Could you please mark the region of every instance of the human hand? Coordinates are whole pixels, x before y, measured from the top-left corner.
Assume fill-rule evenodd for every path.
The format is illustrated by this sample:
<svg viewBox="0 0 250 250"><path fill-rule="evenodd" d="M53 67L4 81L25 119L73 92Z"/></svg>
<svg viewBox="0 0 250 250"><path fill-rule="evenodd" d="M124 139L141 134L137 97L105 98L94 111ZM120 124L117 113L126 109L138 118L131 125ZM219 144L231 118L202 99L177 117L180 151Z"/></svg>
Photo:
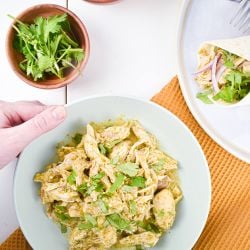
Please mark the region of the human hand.
<svg viewBox="0 0 250 250"><path fill-rule="evenodd" d="M66 112L64 106L47 106L37 101L30 101L8 102L0 101L0 165L0 169L2 168L17 156L30 142L44 133L56 127L64 120L66 116Z"/></svg>

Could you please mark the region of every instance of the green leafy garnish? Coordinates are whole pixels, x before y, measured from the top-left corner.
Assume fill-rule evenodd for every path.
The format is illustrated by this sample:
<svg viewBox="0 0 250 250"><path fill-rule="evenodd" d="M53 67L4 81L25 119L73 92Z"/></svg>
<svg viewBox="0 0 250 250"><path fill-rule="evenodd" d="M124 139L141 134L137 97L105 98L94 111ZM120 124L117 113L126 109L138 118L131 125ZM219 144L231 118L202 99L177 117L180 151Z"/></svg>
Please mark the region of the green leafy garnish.
<svg viewBox="0 0 250 250"><path fill-rule="evenodd" d="M103 172L101 172L91 177L92 180L98 180L102 179L105 175L105 173Z"/></svg>
<svg viewBox="0 0 250 250"><path fill-rule="evenodd" d="M81 193L83 196L87 191L88 190L87 183L84 183L82 184L81 185L77 187L77 191Z"/></svg>
<svg viewBox="0 0 250 250"><path fill-rule="evenodd" d="M125 178L125 176L123 174L119 173L118 173L115 181L112 185L108 191L108 193L113 193L123 185Z"/></svg>
<svg viewBox="0 0 250 250"><path fill-rule="evenodd" d="M213 104L213 103L209 97L209 96L212 92L212 90L208 90L204 92L197 93L196 97L202 101L203 103L208 104Z"/></svg>
<svg viewBox="0 0 250 250"><path fill-rule="evenodd" d="M79 223L78 225L78 229L82 230L91 229L94 227L90 222L85 222L87 223Z"/></svg>
<svg viewBox="0 0 250 250"><path fill-rule="evenodd" d="M138 226L144 229L144 230L156 233L160 233L160 230L153 222L149 221L141 221L137 222Z"/></svg>
<svg viewBox="0 0 250 250"><path fill-rule="evenodd" d="M131 178L131 181L130 185L132 186L141 187L139 188L143 188L147 185L145 185L146 179L144 177L139 176Z"/></svg>
<svg viewBox="0 0 250 250"><path fill-rule="evenodd" d="M83 49L79 47L78 43L71 38L72 34L67 16L67 13L62 15L56 15L45 18L40 16L36 18L32 24L26 24L9 15L10 18L14 19L16 23L13 27L17 32L15 37L13 47L22 54L23 54L24 58L19 65L21 69L29 76L30 76L36 81L50 75L54 75L61 79L64 74L64 70L69 67L75 68L75 65L81 62L84 57L84 53Z"/></svg>
<svg viewBox="0 0 250 250"><path fill-rule="evenodd" d="M137 174L139 166L137 164L128 162L129 163L125 163L118 166L117 167L121 172L131 177L135 176Z"/></svg>
<svg viewBox="0 0 250 250"><path fill-rule="evenodd" d="M67 212L67 208L64 206L59 205L55 205L55 211L64 213Z"/></svg>
<svg viewBox="0 0 250 250"><path fill-rule="evenodd" d="M89 214L85 214L85 217L84 215L86 222L90 223L94 226L96 226L97 223L95 218Z"/></svg>
<svg viewBox="0 0 250 250"><path fill-rule="evenodd" d="M72 138L73 142L77 145L81 142L83 135L79 133L76 133Z"/></svg>
<svg viewBox="0 0 250 250"><path fill-rule="evenodd" d="M250 91L250 73L243 73L237 70L232 70L225 76L226 84L221 89L213 98L215 100L222 100L228 103L232 103L236 101L238 101L244 98Z"/></svg>
<svg viewBox="0 0 250 250"><path fill-rule="evenodd" d="M61 231L61 233L67 233L67 227L63 224L60 223Z"/></svg>
<svg viewBox="0 0 250 250"><path fill-rule="evenodd" d="M223 51L222 53L222 57L224 61L224 65L228 68L230 69L234 68L235 64L234 66L234 61L238 56L227 51Z"/></svg>
<svg viewBox="0 0 250 250"><path fill-rule="evenodd" d="M113 214L107 215L106 218L109 223L113 226L119 230L123 231L124 230L129 229L130 222L122 218L119 214L115 213Z"/></svg>
<svg viewBox="0 0 250 250"><path fill-rule="evenodd" d="M76 184L76 180L77 174L75 171L76 170L72 170L71 174L68 176L67 181L70 185L72 185Z"/></svg>
<svg viewBox="0 0 250 250"><path fill-rule="evenodd" d="M56 212L57 211L54 212L56 216L59 220L64 221L69 220L71 218L68 214L64 213Z"/></svg>
<svg viewBox="0 0 250 250"><path fill-rule="evenodd" d="M130 212L133 216L134 215L136 214L136 202L134 200L130 200L129 202L129 206Z"/></svg>
<svg viewBox="0 0 250 250"><path fill-rule="evenodd" d="M104 145L100 143L99 145L98 143L98 147L101 153L101 154L106 155L107 151Z"/></svg>
<svg viewBox="0 0 250 250"><path fill-rule="evenodd" d="M100 199L97 201L98 205L103 213L107 213L108 211L108 205L102 200Z"/></svg>

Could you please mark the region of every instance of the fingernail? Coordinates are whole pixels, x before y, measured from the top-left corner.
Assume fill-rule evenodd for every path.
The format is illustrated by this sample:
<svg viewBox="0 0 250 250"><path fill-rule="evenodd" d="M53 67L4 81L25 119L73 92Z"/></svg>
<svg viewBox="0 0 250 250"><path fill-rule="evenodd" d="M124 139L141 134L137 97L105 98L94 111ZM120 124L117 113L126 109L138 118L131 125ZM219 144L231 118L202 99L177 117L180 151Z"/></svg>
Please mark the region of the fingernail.
<svg viewBox="0 0 250 250"><path fill-rule="evenodd" d="M66 111L64 107L62 106L57 106L52 112L52 116L57 120L63 120L66 116Z"/></svg>

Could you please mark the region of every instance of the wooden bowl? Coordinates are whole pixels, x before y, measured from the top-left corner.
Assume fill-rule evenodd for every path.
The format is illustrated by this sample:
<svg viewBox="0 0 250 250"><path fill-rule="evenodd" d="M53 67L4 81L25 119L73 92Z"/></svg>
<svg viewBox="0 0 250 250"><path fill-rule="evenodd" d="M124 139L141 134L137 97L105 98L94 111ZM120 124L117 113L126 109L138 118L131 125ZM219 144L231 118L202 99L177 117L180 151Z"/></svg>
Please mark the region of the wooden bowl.
<svg viewBox="0 0 250 250"><path fill-rule="evenodd" d="M24 11L16 17L18 19L25 23L33 23L34 19L38 16L46 17L54 15L60 15L66 13L71 26L72 34L79 45L79 47L84 49L85 56L81 63L78 64L76 68L68 68L64 73L64 77L61 79L55 76L46 76L46 79L34 81L32 77L28 77L25 72L20 69L19 64L23 59L23 55L16 50L13 46L14 39L16 32L13 28L12 25L15 24L15 20L13 23L9 29L7 34L6 43L6 51L9 62L16 75L25 82L30 85L38 88L47 89L53 89L62 87L70 83L78 77L80 72L82 71L86 64L89 56L90 45L87 31L84 25L78 17L74 13L67 9L61 6L52 4L42 4L40 5L36 5L29 8Z"/></svg>
<svg viewBox="0 0 250 250"><path fill-rule="evenodd" d="M117 1L118 0L85 0L85 1L93 3L101 3L102 4L109 3Z"/></svg>

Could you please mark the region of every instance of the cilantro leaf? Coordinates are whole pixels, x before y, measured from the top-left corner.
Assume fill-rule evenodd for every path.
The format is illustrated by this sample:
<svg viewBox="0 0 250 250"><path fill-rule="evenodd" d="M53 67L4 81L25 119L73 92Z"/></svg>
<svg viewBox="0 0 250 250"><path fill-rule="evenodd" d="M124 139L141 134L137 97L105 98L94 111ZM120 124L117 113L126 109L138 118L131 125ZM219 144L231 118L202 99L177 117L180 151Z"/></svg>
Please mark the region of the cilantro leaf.
<svg viewBox="0 0 250 250"><path fill-rule="evenodd" d="M122 218L119 214L115 213L113 214L107 215L106 218L109 223L113 226L119 230L125 230L129 228L130 222Z"/></svg>
<svg viewBox="0 0 250 250"><path fill-rule="evenodd" d="M106 155L107 151L104 145L100 143L99 145L98 143L98 147L101 153L101 154Z"/></svg>
<svg viewBox="0 0 250 250"><path fill-rule="evenodd" d="M77 145L81 142L83 135L79 133L76 133L72 138L73 142Z"/></svg>
<svg viewBox="0 0 250 250"><path fill-rule="evenodd" d="M76 184L76 180L77 174L75 171L76 170L72 170L71 174L68 176L67 181L70 185L72 185Z"/></svg>
<svg viewBox="0 0 250 250"><path fill-rule="evenodd" d="M65 226L65 225L60 223L61 229L61 233L67 233L67 226Z"/></svg>
<svg viewBox="0 0 250 250"><path fill-rule="evenodd" d="M26 24L9 15L9 17L15 20L15 24L13 26L16 32L13 44L14 49L23 54L24 59L19 64L20 69L26 73L26 75L31 77L36 81L46 78L46 76L53 75L57 76L58 78L62 78L66 68L71 67L76 68L75 64L79 64L83 60L85 55L83 49L79 47L78 43L74 40L75 38L69 36L69 34L73 36L71 31L69 22L67 18L67 13L62 15L56 15L45 18L40 16L36 18L32 24Z"/></svg>
<svg viewBox="0 0 250 250"><path fill-rule="evenodd" d="M131 177L135 176L137 174L139 166L138 165L134 163L128 163L130 162L126 163L125 163L118 166L117 167L121 172Z"/></svg>
<svg viewBox="0 0 250 250"><path fill-rule="evenodd" d="M138 187L143 188L147 185L145 185L146 179L144 177L138 176L131 179L131 181L130 186L134 186Z"/></svg>
<svg viewBox="0 0 250 250"><path fill-rule="evenodd" d="M108 193L113 193L123 185L125 178L125 176L119 173L118 174L115 181L112 185L108 191Z"/></svg>
<svg viewBox="0 0 250 250"><path fill-rule="evenodd" d="M213 103L208 96L209 96L210 93L211 95L211 91L207 91L203 92L197 93L196 97L202 101L203 103L208 104L213 104Z"/></svg>
<svg viewBox="0 0 250 250"><path fill-rule="evenodd" d="M79 231L80 230L92 229L94 226L89 222L85 222L87 223L79 223L77 227L78 227Z"/></svg>

